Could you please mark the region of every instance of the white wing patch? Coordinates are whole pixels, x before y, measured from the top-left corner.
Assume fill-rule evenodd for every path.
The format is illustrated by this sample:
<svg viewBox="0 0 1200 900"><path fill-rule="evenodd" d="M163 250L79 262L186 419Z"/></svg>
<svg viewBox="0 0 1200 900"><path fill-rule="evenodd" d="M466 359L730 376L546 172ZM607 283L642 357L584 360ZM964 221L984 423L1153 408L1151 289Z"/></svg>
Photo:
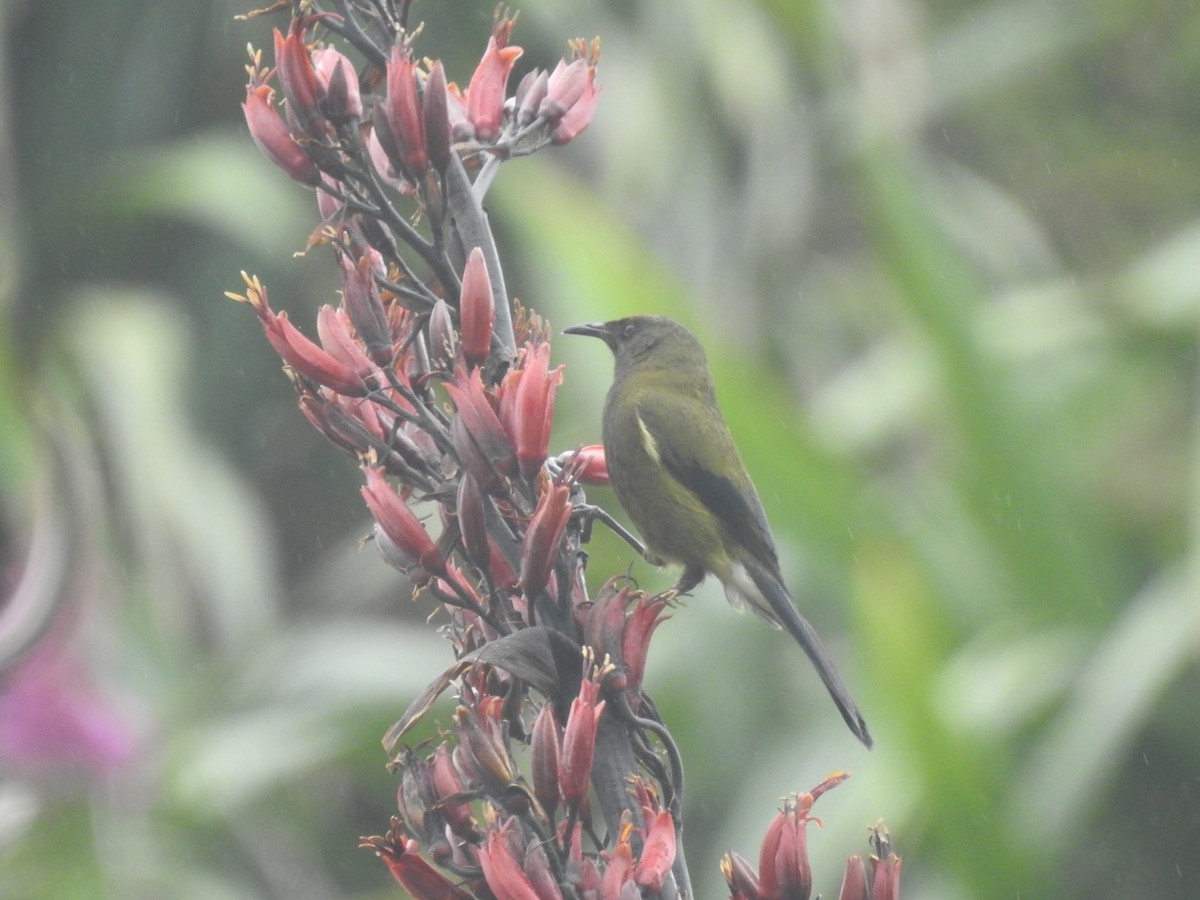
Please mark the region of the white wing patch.
<svg viewBox="0 0 1200 900"><path fill-rule="evenodd" d="M635 414L643 442L643 446L656 465L661 465L661 457L656 439L654 437L639 414Z"/></svg>

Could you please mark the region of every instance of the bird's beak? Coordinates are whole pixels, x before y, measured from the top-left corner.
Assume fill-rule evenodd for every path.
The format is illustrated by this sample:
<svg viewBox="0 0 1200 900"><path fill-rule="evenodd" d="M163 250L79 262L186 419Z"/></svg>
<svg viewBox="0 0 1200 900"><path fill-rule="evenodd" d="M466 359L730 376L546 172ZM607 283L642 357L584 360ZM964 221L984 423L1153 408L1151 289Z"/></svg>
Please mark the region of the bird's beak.
<svg viewBox="0 0 1200 900"><path fill-rule="evenodd" d="M588 323L572 326L564 329L563 334L590 336L605 339L608 333L606 326L602 323Z"/></svg>

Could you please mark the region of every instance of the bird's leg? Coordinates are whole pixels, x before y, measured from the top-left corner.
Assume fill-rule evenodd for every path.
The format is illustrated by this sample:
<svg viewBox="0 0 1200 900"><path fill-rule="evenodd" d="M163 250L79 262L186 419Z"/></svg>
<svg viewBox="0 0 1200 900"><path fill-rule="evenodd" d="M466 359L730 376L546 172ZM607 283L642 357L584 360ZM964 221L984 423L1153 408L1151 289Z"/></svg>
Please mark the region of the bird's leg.
<svg viewBox="0 0 1200 900"><path fill-rule="evenodd" d="M690 591L704 580L706 573L702 567L691 565L685 565L679 579L675 585L660 596L669 604L674 605L676 598L688 595Z"/></svg>
<svg viewBox="0 0 1200 900"><path fill-rule="evenodd" d="M690 564L685 566L673 590L678 595L688 593L697 586L704 580L706 574L703 568Z"/></svg>

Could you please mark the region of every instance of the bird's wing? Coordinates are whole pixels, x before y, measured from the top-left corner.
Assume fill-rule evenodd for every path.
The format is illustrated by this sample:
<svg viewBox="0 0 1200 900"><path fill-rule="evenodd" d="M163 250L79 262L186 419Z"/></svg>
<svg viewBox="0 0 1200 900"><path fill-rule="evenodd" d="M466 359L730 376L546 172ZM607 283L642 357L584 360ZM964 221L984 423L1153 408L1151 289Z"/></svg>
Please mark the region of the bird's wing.
<svg viewBox="0 0 1200 900"><path fill-rule="evenodd" d="M654 440L658 457L668 473L693 494L725 525L729 536L744 546L751 556L773 572L778 573L778 559L765 513L726 424L711 407L689 397L667 397L664 392L657 395L653 404L638 404L637 412L644 428ZM668 420L675 440L662 440ZM681 441L679 423L688 423L686 439Z"/></svg>

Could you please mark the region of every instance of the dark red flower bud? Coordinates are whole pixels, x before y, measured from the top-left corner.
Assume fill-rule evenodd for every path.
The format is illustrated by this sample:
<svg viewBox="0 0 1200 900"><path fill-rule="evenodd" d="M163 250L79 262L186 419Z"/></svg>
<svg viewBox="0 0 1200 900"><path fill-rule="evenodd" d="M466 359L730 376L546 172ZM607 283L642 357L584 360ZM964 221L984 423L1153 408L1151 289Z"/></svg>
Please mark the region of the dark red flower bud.
<svg viewBox="0 0 1200 900"><path fill-rule="evenodd" d="M286 312L276 314L270 307L266 290L258 279L242 272L247 288L245 296L226 291L226 296L238 301L249 303L258 317L268 341L288 366L300 374L330 388L338 393L350 396L362 396L368 393L368 386L355 371L299 332L288 320Z"/></svg>
<svg viewBox="0 0 1200 900"><path fill-rule="evenodd" d="M532 123L537 116L539 108L546 94L549 75L545 70L535 69L527 73L522 79L514 96L514 103L516 110L516 120L518 127L523 128Z"/></svg>
<svg viewBox="0 0 1200 900"><path fill-rule="evenodd" d="M494 296L482 251L477 247L470 251L463 273L459 307L461 327L463 357L469 367L483 364L490 352L495 315Z"/></svg>
<svg viewBox="0 0 1200 900"><path fill-rule="evenodd" d="M596 731L600 717L606 704L603 700L599 702L600 684L591 678L583 680L579 695L572 702L564 732L560 760L560 792L568 807L578 809L586 798L594 755Z"/></svg>
<svg viewBox="0 0 1200 900"><path fill-rule="evenodd" d="M509 751L499 719L502 710L501 697L489 697L481 701L478 707L459 707L454 716L461 742L469 751L475 766L483 777L486 787L496 792L509 787L516 778L516 767Z"/></svg>
<svg viewBox="0 0 1200 900"><path fill-rule="evenodd" d="M673 866L677 849L676 832L672 816L664 810L658 813L648 831L634 873L634 880L641 887L656 893L662 889L664 878Z"/></svg>
<svg viewBox="0 0 1200 900"><path fill-rule="evenodd" d="M245 117L252 138L265 157L295 180L311 186L320 184L321 177L318 168L294 139L285 121L275 108L272 101L273 91L265 84L252 84L247 87L247 101L242 105Z"/></svg>
<svg viewBox="0 0 1200 900"><path fill-rule="evenodd" d="M431 311L428 330L430 357L434 370L448 372L454 369L458 346L458 337L454 327L449 306L444 299L439 298Z"/></svg>
<svg viewBox="0 0 1200 900"><path fill-rule="evenodd" d="M391 365L394 353L390 325L375 279L376 274L381 274L383 270L382 258L376 250L369 248L356 265L350 258L343 256L341 260L343 295L343 305L370 358L379 366Z"/></svg>
<svg viewBox="0 0 1200 900"><path fill-rule="evenodd" d="M520 47L506 45L511 26L511 21L506 28L500 26L489 39L487 48L471 79L466 93L468 118L478 139L485 142L495 139L499 134L502 121L507 81L515 62L523 53Z"/></svg>
<svg viewBox="0 0 1200 900"><path fill-rule="evenodd" d="M720 868L731 893L731 900L765 900L760 891L759 880L750 863L743 857L735 852L730 852L723 857L720 864Z"/></svg>
<svg viewBox="0 0 1200 900"><path fill-rule="evenodd" d="M521 588L525 596L531 600L546 586L554 562L558 555L564 532L573 507L568 501L570 489L567 485L551 485L541 496L529 523L522 545L521 556Z"/></svg>
<svg viewBox="0 0 1200 900"><path fill-rule="evenodd" d="M867 883L867 877L864 862L861 856L854 855L847 859L845 874L839 894L839 900L870 900Z"/></svg>
<svg viewBox="0 0 1200 900"><path fill-rule="evenodd" d="M439 172L444 171L450 161L451 149L451 129L446 77L441 60L435 60L432 64L424 89L422 109L428 158Z"/></svg>
<svg viewBox="0 0 1200 900"><path fill-rule="evenodd" d="M431 574L443 573L444 562L440 553L423 525L408 505L387 480L382 469L374 466L364 466L363 470L367 481L361 492L381 530L409 560Z"/></svg>
<svg viewBox="0 0 1200 900"><path fill-rule="evenodd" d="M441 810L445 815L447 821L453 831L466 839L475 836L475 825L470 804L449 802L448 799L465 792L465 787L451 760L451 751L448 743L442 743L435 751L430 769L432 785Z"/></svg>
<svg viewBox="0 0 1200 900"><path fill-rule="evenodd" d="M426 171L429 162L421 102L418 95L415 65L407 49L395 47L387 66L387 96L385 109L398 156L397 162L408 172L418 177Z"/></svg>
<svg viewBox="0 0 1200 900"><path fill-rule="evenodd" d="M332 47L325 47L314 51L312 55L313 67L321 94L320 107L326 117L335 122L359 119L362 115L363 108L357 75L349 59Z"/></svg>
<svg viewBox="0 0 1200 900"><path fill-rule="evenodd" d="M551 704L547 703L543 706L534 722L531 738L531 770L534 793L546 814L553 819L560 800L559 785L559 760L561 749L559 729Z"/></svg>
<svg viewBox="0 0 1200 900"><path fill-rule="evenodd" d="M461 474L456 501L456 509L459 527L467 557L475 566L484 571L488 571L491 553L491 547L488 535L483 495L478 484L468 471Z"/></svg>
<svg viewBox="0 0 1200 900"><path fill-rule="evenodd" d="M276 65L289 114L307 135L317 138L323 137L327 129L324 116L320 108L321 90L304 37L304 19L293 19L288 35L284 37L277 28L274 32Z"/></svg>

